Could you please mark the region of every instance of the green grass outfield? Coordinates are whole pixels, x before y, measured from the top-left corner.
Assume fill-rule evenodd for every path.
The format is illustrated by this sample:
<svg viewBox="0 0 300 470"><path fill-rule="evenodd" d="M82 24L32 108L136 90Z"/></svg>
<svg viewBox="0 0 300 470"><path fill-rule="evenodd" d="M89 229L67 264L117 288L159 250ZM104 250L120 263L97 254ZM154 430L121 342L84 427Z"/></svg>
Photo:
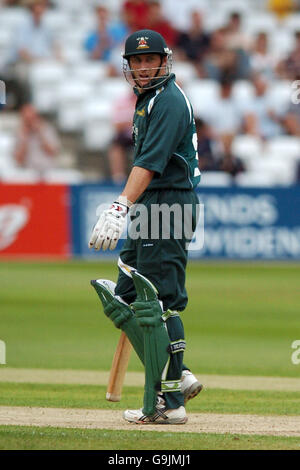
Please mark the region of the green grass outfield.
<svg viewBox="0 0 300 470"><path fill-rule="evenodd" d="M300 377L300 365L294 365L291 360L293 340L300 340L300 324L299 317L300 295L299 291L300 265L284 263L191 263L187 271L188 309L181 315L185 326L187 345L185 362L197 374L212 374L279 377ZM89 281L96 278L117 279L116 263L104 263L69 261L52 263L0 262L0 339L6 342L6 367L25 368L92 370L108 371L120 332L116 330L102 312L100 302ZM299 392L247 391L211 389L189 404L190 411L237 413L276 414L300 414ZM101 387L0 383L0 405L35 406L106 407ZM17 428L2 426L0 430L0 447L13 448L17 445L21 448L61 448L76 448L84 431L74 430L50 430L41 431L23 427ZM297 448L300 439L268 436L253 437L241 436L233 441L233 436L201 435L202 448L257 448ZM126 394L129 406L139 406L135 399L142 396L141 389L129 388ZM96 442L101 434L100 430L87 430L90 440L87 448L98 448ZM139 371L143 369L133 353L128 370ZM175 442L179 449L189 448L183 432L181 442ZM115 433L115 442L124 442L121 431ZM145 442L151 438L146 437L140 449L147 448ZM97 392L103 397L97 400ZM123 402L120 409L128 404Z"/></svg>
<svg viewBox="0 0 300 470"><path fill-rule="evenodd" d="M280 376L299 377L300 368L291 363L292 342L300 337L299 307L300 303L300 265L248 264L202 264L190 263L187 273L187 288L189 296L189 304L182 317L185 326L187 345L185 361L196 373ZM46 264L38 263L1 263L0 265L0 337L7 345L7 365L11 367L35 368L109 370L113 353L120 333L103 314L100 302L89 281L94 278L117 278L117 264L109 263L67 262ZM143 370L133 354L129 370Z"/></svg>
<svg viewBox="0 0 300 470"><path fill-rule="evenodd" d="M22 426L0 426L0 450L19 450L22 442L22 450L113 450L112 457L119 450L131 451L140 450L252 450L300 450L299 438L250 435L200 433L202 434L184 433L177 433L175 439L173 433L150 432L138 430L137 432L84 429L42 428Z"/></svg>
<svg viewBox="0 0 300 470"><path fill-rule="evenodd" d="M21 406L61 408L106 409L116 410L133 409L143 402L143 392L142 387L124 387L121 401L113 403L105 400L105 386L42 384L30 384L0 383L0 406ZM187 412L202 412L250 414L263 415L281 415L292 416L300 413L300 392L270 391L225 390L220 389L204 389L198 398L187 402Z"/></svg>

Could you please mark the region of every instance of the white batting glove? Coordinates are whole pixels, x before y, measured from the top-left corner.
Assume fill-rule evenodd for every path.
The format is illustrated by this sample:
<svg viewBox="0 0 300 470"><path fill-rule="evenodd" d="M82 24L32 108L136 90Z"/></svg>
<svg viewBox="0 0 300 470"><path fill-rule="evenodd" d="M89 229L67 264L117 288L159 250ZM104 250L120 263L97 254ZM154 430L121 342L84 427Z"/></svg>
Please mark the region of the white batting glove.
<svg viewBox="0 0 300 470"><path fill-rule="evenodd" d="M116 246L121 235L125 224L128 211L132 204L125 196L119 196L117 200L112 205L110 208L102 212L96 224L93 229L91 237L89 241L89 248L94 248L96 251L101 249L105 250L108 248L112 251Z"/></svg>

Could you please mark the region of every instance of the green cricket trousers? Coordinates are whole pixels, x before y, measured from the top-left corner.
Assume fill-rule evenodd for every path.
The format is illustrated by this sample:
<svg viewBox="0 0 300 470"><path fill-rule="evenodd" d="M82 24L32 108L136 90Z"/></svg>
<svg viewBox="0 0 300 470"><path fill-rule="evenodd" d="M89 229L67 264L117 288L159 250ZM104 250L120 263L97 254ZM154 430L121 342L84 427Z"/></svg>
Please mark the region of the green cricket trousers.
<svg viewBox="0 0 300 470"><path fill-rule="evenodd" d="M183 369L189 369L183 363L183 357L185 345L184 329L180 314L186 307L188 300L185 284L185 275L188 253L188 247L196 227L198 212L198 198L194 190L168 189L146 190L136 203L129 228L128 235L120 254L119 263L119 275L115 293L121 297L129 304L135 300L136 294L133 282L130 273L132 267L150 280L157 289L159 299L162 303L164 318L170 340L170 360L166 380L170 382L175 381L180 382ZM177 408L183 404L183 394L178 391L167 391L162 388L167 408Z"/></svg>

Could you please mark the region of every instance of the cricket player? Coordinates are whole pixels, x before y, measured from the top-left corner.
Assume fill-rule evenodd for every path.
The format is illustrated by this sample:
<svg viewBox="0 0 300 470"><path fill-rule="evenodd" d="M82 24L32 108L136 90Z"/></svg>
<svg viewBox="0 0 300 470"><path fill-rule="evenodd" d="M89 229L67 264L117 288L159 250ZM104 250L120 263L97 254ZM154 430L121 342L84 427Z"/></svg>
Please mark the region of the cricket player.
<svg viewBox="0 0 300 470"><path fill-rule="evenodd" d="M191 104L175 80L175 75L171 73L172 54L161 35L153 30L141 30L133 33L126 39L123 66L124 75L132 85L137 98L133 122L134 157L133 166L123 191L109 209L102 212L92 232L88 246L97 250L114 249L122 233L128 212L132 222L139 220L141 232L148 228L147 236L128 236L121 251L118 263L119 275L116 285L112 281L102 280L92 281L103 305L105 313L117 327L125 331L145 369L145 390L143 407L135 410L126 410L123 415L126 421L147 424L183 424L188 420L184 404L201 391L202 385L183 363L185 344L184 328L180 315L187 305L187 293L185 287L185 275L188 245L192 238L197 222L197 197L194 190L200 180L198 165L196 128ZM155 209L177 207L172 218ZM183 229L179 237L174 233L181 225Z"/></svg>

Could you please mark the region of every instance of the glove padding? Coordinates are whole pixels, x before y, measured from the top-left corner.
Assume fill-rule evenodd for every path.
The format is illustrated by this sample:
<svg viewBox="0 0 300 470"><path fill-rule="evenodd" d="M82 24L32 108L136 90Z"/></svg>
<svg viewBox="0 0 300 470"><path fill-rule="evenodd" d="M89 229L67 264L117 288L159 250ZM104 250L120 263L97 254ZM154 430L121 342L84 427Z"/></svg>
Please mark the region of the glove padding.
<svg viewBox="0 0 300 470"><path fill-rule="evenodd" d="M105 251L108 247L112 251L116 246L118 241L122 233L126 220L126 216L128 212L130 206L122 203L118 201L115 201L110 208L102 212L96 224L93 229L91 237L89 241L89 247L99 251L101 248Z"/></svg>

